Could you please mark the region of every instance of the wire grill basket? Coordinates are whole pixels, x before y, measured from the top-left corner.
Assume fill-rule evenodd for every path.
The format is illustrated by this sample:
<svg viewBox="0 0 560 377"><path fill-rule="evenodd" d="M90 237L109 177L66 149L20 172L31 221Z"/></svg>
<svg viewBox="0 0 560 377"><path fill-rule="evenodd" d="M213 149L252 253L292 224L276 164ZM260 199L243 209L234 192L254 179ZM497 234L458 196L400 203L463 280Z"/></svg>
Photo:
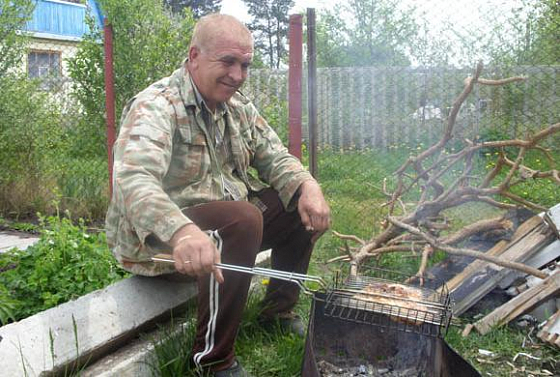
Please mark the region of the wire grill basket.
<svg viewBox="0 0 560 377"><path fill-rule="evenodd" d="M362 276L335 279L334 289L328 291L325 301L325 315L349 321L377 326L400 331L411 332L429 336L442 337L446 334L452 316L450 296L445 284L439 284L440 289L436 290L415 284L413 279L397 272L378 269L371 269L366 272L371 276Z"/></svg>

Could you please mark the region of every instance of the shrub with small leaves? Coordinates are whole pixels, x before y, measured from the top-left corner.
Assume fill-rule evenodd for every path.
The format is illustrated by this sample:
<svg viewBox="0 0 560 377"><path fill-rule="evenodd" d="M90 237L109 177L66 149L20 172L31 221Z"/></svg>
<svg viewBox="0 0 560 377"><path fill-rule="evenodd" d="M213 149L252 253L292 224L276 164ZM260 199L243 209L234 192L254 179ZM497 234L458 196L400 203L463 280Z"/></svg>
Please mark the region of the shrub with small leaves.
<svg viewBox="0 0 560 377"><path fill-rule="evenodd" d="M41 236L39 242L25 250L15 249L0 255L0 293L3 289L9 293L8 297L0 296L0 309L6 303L10 303L8 315L0 316L0 320L5 323L8 318L18 320L55 306L106 286L129 274L120 268L107 247L104 233L90 233L82 220L76 226L69 219L60 217L41 218Z"/></svg>

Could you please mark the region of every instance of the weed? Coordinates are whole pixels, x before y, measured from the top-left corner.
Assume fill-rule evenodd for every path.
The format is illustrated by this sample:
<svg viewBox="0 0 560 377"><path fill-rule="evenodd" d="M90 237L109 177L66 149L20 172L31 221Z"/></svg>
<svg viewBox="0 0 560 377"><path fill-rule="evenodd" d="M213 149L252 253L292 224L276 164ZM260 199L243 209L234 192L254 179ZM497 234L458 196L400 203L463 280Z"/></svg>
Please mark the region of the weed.
<svg viewBox="0 0 560 377"><path fill-rule="evenodd" d="M68 218L56 217L41 218L41 234L39 242L25 250L14 249L0 255L0 287L9 294L9 300L1 299L0 307L11 301L11 319L18 320L108 285L127 275L117 264L107 247L104 234L89 234L82 220L76 226ZM4 324L6 319L0 318Z"/></svg>

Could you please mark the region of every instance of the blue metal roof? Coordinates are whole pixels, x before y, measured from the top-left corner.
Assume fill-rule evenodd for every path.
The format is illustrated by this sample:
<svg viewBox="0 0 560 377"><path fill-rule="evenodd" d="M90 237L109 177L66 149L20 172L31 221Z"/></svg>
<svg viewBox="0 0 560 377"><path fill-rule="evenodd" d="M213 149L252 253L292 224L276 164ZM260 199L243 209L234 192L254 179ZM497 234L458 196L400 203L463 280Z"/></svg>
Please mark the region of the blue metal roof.
<svg viewBox="0 0 560 377"><path fill-rule="evenodd" d="M38 36L43 35L63 39L80 39L88 30L85 20L86 13L88 10L95 19L97 24L100 28L103 25L102 16L98 5L95 0L88 0L87 5L79 4L58 0L36 0L32 18L27 24L26 30L34 33Z"/></svg>

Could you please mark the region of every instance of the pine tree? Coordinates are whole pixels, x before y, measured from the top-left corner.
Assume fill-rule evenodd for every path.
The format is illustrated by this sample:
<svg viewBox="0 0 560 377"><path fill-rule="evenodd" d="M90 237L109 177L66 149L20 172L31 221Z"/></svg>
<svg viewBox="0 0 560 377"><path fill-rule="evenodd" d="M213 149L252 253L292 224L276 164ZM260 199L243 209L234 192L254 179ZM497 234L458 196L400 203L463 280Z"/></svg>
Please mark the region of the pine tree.
<svg viewBox="0 0 560 377"><path fill-rule="evenodd" d="M193 16L197 19L207 14L212 13L219 12L221 5L221 0L164 0L164 4L169 7L170 7L173 13L181 13L183 9L187 7L191 9Z"/></svg>
<svg viewBox="0 0 560 377"><path fill-rule="evenodd" d="M248 24L248 28L254 32L256 55L263 55L263 61L273 68L279 68L282 61L286 60L287 48L287 38L289 27L289 11L294 5L294 0L243 0L248 8L248 12L252 17L252 21Z"/></svg>

